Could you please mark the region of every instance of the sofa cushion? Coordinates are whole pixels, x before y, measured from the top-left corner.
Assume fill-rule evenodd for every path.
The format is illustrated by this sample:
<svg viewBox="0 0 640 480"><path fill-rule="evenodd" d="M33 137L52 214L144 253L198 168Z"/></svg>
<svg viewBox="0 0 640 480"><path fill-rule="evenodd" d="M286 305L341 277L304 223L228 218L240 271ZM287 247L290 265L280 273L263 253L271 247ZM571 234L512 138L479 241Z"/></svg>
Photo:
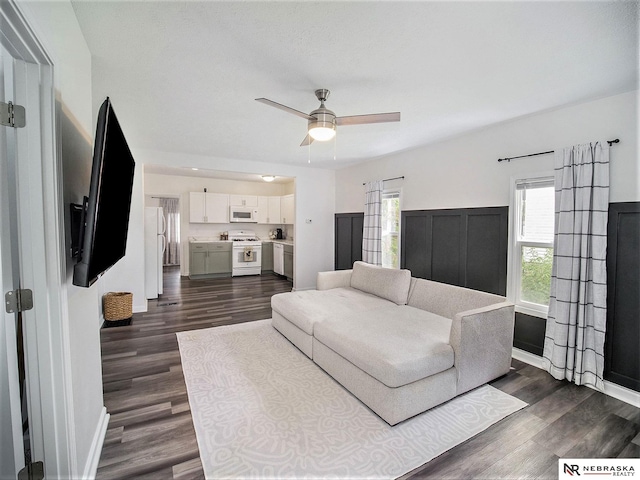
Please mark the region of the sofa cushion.
<svg viewBox="0 0 640 480"><path fill-rule="evenodd" d="M329 317L349 315L354 313L393 306L392 302L353 288L336 288L321 291L315 290L300 291L277 294L272 297L271 302L272 309L276 311L299 328L309 335L313 335L315 323Z"/></svg>
<svg viewBox="0 0 640 480"><path fill-rule="evenodd" d="M451 320L426 311L407 306L395 307L354 314L347 317L328 319L315 325L313 337L388 387L399 387L451 368L454 362L454 352L449 343Z"/></svg>
<svg viewBox="0 0 640 480"><path fill-rule="evenodd" d="M402 270L380 267L357 261L354 265L351 277L351 287L369 293L396 303L398 305L406 305L411 283L411 272L408 270Z"/></svg>

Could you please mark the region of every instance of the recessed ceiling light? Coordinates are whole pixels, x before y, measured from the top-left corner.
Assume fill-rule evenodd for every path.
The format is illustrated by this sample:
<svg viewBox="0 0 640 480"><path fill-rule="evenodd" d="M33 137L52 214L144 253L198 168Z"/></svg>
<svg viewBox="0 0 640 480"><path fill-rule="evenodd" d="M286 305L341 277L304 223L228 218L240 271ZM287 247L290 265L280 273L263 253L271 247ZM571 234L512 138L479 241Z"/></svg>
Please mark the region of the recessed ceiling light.
<svg viewBox="0 0 640 480"><path fill-rule="evenodd" d="M267 182L271 182L275 180L276 177L273 175L262 175L262 179Z"/></svg>
<svg viewBox="0 0 640 480"><path fill-rule="evenodd" d="M200 170L198 168L194 167L190 168L194 171Z"/></svg>

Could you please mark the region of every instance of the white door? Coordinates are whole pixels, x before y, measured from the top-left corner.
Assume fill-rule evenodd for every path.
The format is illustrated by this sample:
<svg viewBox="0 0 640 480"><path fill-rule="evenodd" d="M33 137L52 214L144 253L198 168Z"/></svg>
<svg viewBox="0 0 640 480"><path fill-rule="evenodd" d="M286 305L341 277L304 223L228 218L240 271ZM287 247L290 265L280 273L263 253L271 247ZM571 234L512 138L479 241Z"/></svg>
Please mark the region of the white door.
<svg viewBox="0 0 640 480"><path fill-rule="evenodd" d="M65 341L69 334L65 330L66 289L61 280L64 275L64 232L58 185L58 173L55 167L53 70L12 1L2 1L0 5L1 16L12 20L2 25L4 35L12 33L13 42L8 43L0 35L2 73L1 97L4 102L11 101L26 108L26 126L20 129L1 125L0 150L0 203L1 221L0 248L2 287L0 294L19 288L33 290L33 308L16 315L0 310L0 328L2 332L0 344L0 375L7 379L9 388L3 388L0 409L3 422L11 418L9 433L0 427L2 470L18 468L27 460L33 462L43 461L47 477L70 477L75 470L72 439L73 406L69 381L70 361ZM20 447L16 445L17 438L12 429L18 418L14 408L17 398L23 418L28 420L27 436L20 435ZM20 365L17 393L15 393L16 365ZM6 468L4 462L9 456L15 459ZM20 331L22 343L18 346Z"/></svg>
<svg viewBox="0 0 640 480"><path fill-rule="evenodd" d="M0 126L0 294L20 288L33 290L33 307L19 315L0 310L0 403L0 477L10 471L10 478L16 478L15 471L24 463L25 451L31 462L44 461L44 472L47 478L79 478L75 452L73 390L70 382L71 359L68 347L68 314L66 284L64 228L60 173L58 169L54 118L56 101L53 84L53 64L14 1L0 1L0 16L2 20L0 90L0 100L24 106L26 111L26 126L22 128ZM22 428L16 433L15 424L23 421L16 411L16 401L28 420L28 437L23 443ZM18 336L16 325L22 326L22 348L24 361L19 363ZM16 376L17 366L24 364L24 377ZM24 389L21 399L15 384Z"/></svg>
<svg viewBox="0 0 640 480"><path fill-rule="evenodd" d="M2 308L0 315L0 387L0 478L16 478L17 472L25 466L25 451L23 447L22 426L23 420L21 410L19 363L18 362L18 339L16 326L19 320L17 313L7 313L6 308ZM16 229L17 219L16 199L17 199L15 182L9 179L15 178L15 154L10 136L7 132L8 127L0 126L0 226L0 291L4 297L5 292L14 291L19 288L19 253ZM12 75L12 66L6 51L2 48L0 63L0 101L7 103L11 99L5 93L5 73Z"/></svg>

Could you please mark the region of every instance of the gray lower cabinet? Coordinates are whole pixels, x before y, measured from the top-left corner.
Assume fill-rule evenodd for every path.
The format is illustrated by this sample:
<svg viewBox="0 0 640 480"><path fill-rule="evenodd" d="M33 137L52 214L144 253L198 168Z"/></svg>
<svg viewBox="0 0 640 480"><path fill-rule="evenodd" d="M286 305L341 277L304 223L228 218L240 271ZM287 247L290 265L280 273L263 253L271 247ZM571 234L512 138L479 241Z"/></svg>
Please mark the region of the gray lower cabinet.
<svg viewBox="0 0 640 480"><path fill-rule="evenodd" d="M212 243L190 243L190 277L199 276L230 276L232 271L232 247L231 243L216 242Z"/></svg>
<svg viewBox="0 0 640 480"><path fill-rule="evenodd" d="M263 242L261 252L261 269L262 273L268 272L272 272L274 269L274 257L273 242Z"/></svg>
<svg viewBox="0 0 640 480"><path fill-rule="evenodd" d="M293 245L284 245L284 251L283 255L284 265L284 274L289 280L293 280L293 249L294 249Z"/></svg>

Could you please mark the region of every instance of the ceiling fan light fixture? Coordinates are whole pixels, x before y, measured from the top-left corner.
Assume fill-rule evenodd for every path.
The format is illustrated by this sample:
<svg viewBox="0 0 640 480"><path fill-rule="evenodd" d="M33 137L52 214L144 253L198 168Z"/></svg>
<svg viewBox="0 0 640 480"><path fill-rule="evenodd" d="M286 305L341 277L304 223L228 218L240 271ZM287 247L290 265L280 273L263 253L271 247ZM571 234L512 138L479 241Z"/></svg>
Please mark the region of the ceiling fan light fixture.
<svg viewBox="0 0 640 480"><path fill-rule="evenodd" d="M333 139L336 133L335 126L335 122L324 121L318 120L320 121L309 122L309 126L308 131L309 135L315 140L320 141L327 141Z"/></svg>
<svg viewBox="0 0 640 480"><path fill-rule="evenodd" d="M308 120L308 134L300 144L301 147L308 146L314 141L329 141L335 137L337 126L350 125L357 125L400 121L400 112L378 113L372 114L356 115L337 117L334 112L325 107L325 102L328 98L330 93L329 89L319 89L315 91L316 98L320 101L320 107L308 114L271 100L264 98L256 98L255 100L265 104L285 111Z"/></svg>
<svg viewBox="0 0 640 480"><path fill-rule="evenodd" d="M266 182L272 182L275 180L276 176L272 175L262 175L262 179Z"/></svg>

